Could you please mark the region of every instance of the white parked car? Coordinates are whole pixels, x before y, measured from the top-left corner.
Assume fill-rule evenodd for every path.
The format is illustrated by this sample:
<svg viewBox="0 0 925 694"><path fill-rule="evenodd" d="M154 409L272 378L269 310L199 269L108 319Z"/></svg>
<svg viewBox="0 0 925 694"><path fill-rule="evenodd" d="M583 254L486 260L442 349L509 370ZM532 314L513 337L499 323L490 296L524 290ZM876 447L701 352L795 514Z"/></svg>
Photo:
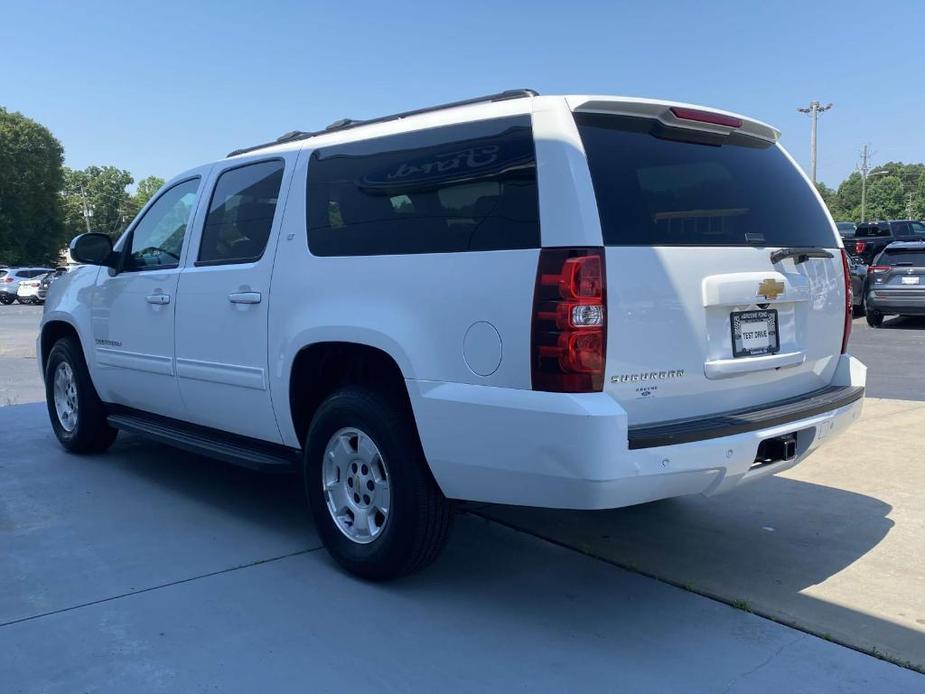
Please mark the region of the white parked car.
<svg viewBox="0 0 925 694"><path fill-rule="evenodd" d="M722 111L666 102L606 96L544 96L518 91L363 122L341 121L315 134L296 132L191 170L166 183L115 245L98 233L75 238L71 256L94 266L61 276L46 305L38 348L52 426L63 446L75 452L103 451L123 429L250 467L300 469L320 534L333 556L351 572L376 580L416 571L435 558L447 538L453 499L575 509L613 508L681 495L722 493L794 465L860 416L866 368L846 353L852 305L841 238L815 190L764 123Z"/></svg>
<svg viewBox="0 0 925 694"><path fill-rule="evenodd" d="M17 299L20 304L32 304L41 303L39 296L41 281L50 273L43 273L31 279L24 279L20 281L17 290Z"/></svg>
<svg viewBox="0 0 925 694"><path fill-rule="evenodd" d="M25 302L19 296L19 289L22 282L38 279L53 269L49 268L20 267L0 269L0 304L9 305L20 299L20 303L32 303L31 296L28 292L24 296Z"/></svg>

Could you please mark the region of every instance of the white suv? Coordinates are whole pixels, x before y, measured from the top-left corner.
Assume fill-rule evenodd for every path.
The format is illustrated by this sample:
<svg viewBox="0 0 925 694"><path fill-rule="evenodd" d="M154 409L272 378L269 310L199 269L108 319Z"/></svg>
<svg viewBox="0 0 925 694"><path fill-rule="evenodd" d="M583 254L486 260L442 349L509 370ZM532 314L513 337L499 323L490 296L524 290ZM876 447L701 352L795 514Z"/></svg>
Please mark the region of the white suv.
<svg viewBox="0 0 925 694"><path fill-rule="evenodd" d="M453 499L575 509L613 508L686 494L716 494L792 466L860 416L866 367L845 353L852 305L841 240L817 193L765 124L730 113L665 102L604 96L540 96L525 89L367 121L340 121L318 133L295 132L187 172L166 184L113 247L105 235L83 234L70 247L75 260L90 264L58 279L46 305L38 349L52 425L63 446L75 452L102 451L120 428L250 467L301 470L320 534L333 556L351 572L377 580L408 573L431 562L447 539Z"/></svg>

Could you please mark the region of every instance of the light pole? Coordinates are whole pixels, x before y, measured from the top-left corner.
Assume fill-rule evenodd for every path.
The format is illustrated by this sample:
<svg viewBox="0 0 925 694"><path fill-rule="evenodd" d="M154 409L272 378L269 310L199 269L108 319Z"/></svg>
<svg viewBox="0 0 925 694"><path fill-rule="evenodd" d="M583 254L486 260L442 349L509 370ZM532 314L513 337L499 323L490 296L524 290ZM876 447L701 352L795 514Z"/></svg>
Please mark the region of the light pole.
<svg viewBox="0 0 925 694"><path fill-rule="evenodd" d="M832 108L833 104L821 105L820 102L814 100L810 102L809 107L796 109L800 112L811 116L811 180L815 185L816 182L817 122L818 114L823 112Z"/></svg>

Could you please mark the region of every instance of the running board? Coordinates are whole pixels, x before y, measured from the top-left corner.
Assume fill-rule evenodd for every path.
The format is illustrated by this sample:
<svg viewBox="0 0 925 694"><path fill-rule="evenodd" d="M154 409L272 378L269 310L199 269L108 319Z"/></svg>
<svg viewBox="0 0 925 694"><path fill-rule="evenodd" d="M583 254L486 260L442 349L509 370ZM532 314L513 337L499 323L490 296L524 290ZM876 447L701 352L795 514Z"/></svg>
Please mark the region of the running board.
<svg viewBox="0 0 925 694"><path fill-rule="evenodd" d="M178 448L252 469L287 472L295 470L300 458L300 451L280 445L240 436L155 415L133 411L113 413L106 418L111 427L128 432L141 435Z"/></svg>

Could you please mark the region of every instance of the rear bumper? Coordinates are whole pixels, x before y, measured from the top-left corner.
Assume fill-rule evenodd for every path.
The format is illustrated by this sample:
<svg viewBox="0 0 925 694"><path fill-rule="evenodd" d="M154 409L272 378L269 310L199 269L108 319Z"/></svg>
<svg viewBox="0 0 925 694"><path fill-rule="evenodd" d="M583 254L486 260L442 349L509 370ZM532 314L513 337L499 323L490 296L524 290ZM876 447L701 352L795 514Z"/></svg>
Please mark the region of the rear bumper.
<svg viewBox="0 0 925 694"><path fill-rule="evenodd" d="M925 315L925 289L911 289L906 296L904 290L893 290L888 293L884 292L872 291L868 293L866 299L867 309L887 314Z"/></svg>
<svg viewBox="0 0 925 694"><path fill-rule="evenodd" d="M628 427L626 413L615 400L603 393L572 395L434 382L407 381L424 450L437 482L448 497L466 500L558 508L591 509L616 508L674 496L723 493L745 483L794 466L860 416L867 370L857 359L842 355L831 387L793 402L777 403L762 409L767 417L746 417L743 412L726 413L731 428L722 433L714 429L711 436L667 443L651 438L646 443L662 444L631 447L634 440L639 444L642 429ZM793 433L797 436L797 456L790 461L754 466L758 447L762 440ZM666 421L660 428L680 424Z"/></svg>

